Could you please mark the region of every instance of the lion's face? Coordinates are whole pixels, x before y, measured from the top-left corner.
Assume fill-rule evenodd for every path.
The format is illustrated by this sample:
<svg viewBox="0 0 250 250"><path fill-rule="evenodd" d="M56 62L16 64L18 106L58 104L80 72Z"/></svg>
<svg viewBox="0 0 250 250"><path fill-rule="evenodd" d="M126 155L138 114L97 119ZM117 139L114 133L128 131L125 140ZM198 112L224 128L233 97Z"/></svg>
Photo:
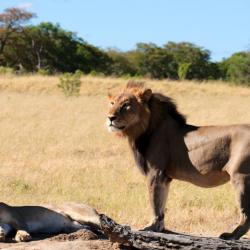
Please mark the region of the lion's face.
<svg viewBox="0 0 250 250"><path fill-rule="evenodd" d="M152 93L151 90L141 89L136 89L130 88L125 90L119 94L115 96L109 96L110 106L108 112L107 119L106 123L109 131L112 132L119 132L122 134L127 135L135 129L141 128L146 126L149 118L149 112L147 102L151 96Z"/></svg>
<svg viewBox="0 0 250 250"><path fill-rule="evenodd" d="M123 94L114 97L110 99L110 107L108 112L107 123L107 124L109 131L114 132L119 132L125 130L125 129L134 125L140 120L139 114L140 112L140 105L134 95Z"/></svg>

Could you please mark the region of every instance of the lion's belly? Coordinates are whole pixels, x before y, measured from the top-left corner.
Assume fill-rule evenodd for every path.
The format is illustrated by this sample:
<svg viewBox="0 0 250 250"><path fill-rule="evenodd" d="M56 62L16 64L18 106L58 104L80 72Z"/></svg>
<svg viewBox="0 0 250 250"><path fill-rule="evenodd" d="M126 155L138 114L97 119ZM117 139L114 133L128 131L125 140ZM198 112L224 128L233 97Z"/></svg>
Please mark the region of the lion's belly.
<svg viewBox="0 0 250 250"><path fill-rule="evenodd" d="M203 187L213 187L224 184L225 183L230 180L230 178L229 174L225 171L222 169L226 166L227 162L225 159L221 159L219 155L215 160L213 159L204 157L203 159L199 159L191 160L185 163L185 166L184 164L180 164L179 166L174 167L175 170L170 174L172 174L172 178L190 182L196 185Z"/></svg>
<svg viewBox="0 0 250 250"><path fill-rule="evenodd" d="M63 229L62 226L58 225L58 223L52 223L45 221L47 222L41 222L33 221L28 223L27 222L28 230L29 232L34 233L55 233L59 232Z"/></svg>
<svg viewBox="0 0 250 250"><path fill-rule="evenodd" d="M69 223L69 218L66 217L59 213L57 213L53 211L44 210L44 212L40 214L38 210L37 214L35 210L32 216L32 214L27 215L23 215L24 220L26 223L28 227L28 231L32 233L56 233L62 231L66 228Z"/></svg>
<svg viewBox="0 0 250 250"><path fill-rule="evenodd" d="M215 187L224 184L229 181L230 177L227 172L223 172L215 171L204 175L197 173L192 176L184 176L184 178L178 178L181 180L187 181L192 183L193 184L201 187L205 187L209 188L210 187Z"/></svg>

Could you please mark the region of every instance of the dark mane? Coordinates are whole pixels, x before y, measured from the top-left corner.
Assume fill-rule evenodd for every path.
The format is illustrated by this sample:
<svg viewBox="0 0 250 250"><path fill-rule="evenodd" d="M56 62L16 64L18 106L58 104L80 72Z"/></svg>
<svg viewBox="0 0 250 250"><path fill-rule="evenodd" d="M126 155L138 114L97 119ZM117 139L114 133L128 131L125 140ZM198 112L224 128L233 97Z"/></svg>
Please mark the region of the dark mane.
<svg viewBox="0 0 250 250"><path fill-rule="evenodd" d="M181 127L185 125L186 125L186 117L179 112L175 103L172 99L159 93L154 93L151 99L149 104L151 111L153 111L154 114L155 112L157 116L152 119L159 119L161 120L166 118L169 116L173 118Z"/></svg>
<svg viewBox="0 0 250 250"><path fill-rule="evenodd" d="M151 112L151 116L147 130L136 139L134 145L132 144L132 148L137 165L142 173L146 175L148 171L147 160L146 162L145 156L148 146L150 142L151 134L156 131L160 123L167 119L171 117L177 124L177 126L184 127L186 124L186 120L185 116L180 113L179 112L175 103L172 99L168 97L158 93L154 93L150 99L148 105Z"/></svg>
<svg viewBox="0 0 250 250"><path fill-rule="evenodd" d="M167 118L165 117L170 116L181 126L187 125L186 124L186 117L179 112L175 103L174 100L160 93L154 93L151 98L151 105L154 110L152 111L159 113L158 115L162 116L160 117L163 118ZM145 87L144 82L131 80L127 84L126 88L129 89L142 89ZM152 102L156 102L153 104L152 106ZM153 106L157 106L157 108L155 107Z"/></svg>

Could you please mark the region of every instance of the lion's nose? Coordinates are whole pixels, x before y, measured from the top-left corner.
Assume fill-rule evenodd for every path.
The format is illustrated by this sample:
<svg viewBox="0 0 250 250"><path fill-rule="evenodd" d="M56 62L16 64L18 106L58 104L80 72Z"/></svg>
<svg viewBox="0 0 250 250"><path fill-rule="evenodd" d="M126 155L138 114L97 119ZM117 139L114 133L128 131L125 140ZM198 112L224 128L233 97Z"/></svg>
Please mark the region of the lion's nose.
<svg viewBox="0 0 250 250"><path fill-rule="evenodd" d="M116 116L110 116L108 117L111 122L115 120L116 118Z"/></svg>

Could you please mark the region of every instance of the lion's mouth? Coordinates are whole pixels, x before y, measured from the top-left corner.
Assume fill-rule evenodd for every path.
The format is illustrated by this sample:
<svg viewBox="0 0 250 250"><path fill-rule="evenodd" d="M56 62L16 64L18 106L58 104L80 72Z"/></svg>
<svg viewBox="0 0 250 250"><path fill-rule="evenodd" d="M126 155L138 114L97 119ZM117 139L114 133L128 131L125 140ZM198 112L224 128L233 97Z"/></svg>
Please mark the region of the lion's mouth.
<svg viewBox="0 0 250 250"><path fill-rule="evenodd" d="M124 125L125 126L116 124L115 123L114 121L110 121L109 119L106 120L106 124L107 126L109 131L112 132L117 132L122 131L127 127Z"/></svg>
<svg viewBox="0 0 250 250"><path fill-rule="evenodd" d="M124 130L126 126L117 126L113 124L110 124L109 127L110 130L113 131L120 131Z"/></svg>

